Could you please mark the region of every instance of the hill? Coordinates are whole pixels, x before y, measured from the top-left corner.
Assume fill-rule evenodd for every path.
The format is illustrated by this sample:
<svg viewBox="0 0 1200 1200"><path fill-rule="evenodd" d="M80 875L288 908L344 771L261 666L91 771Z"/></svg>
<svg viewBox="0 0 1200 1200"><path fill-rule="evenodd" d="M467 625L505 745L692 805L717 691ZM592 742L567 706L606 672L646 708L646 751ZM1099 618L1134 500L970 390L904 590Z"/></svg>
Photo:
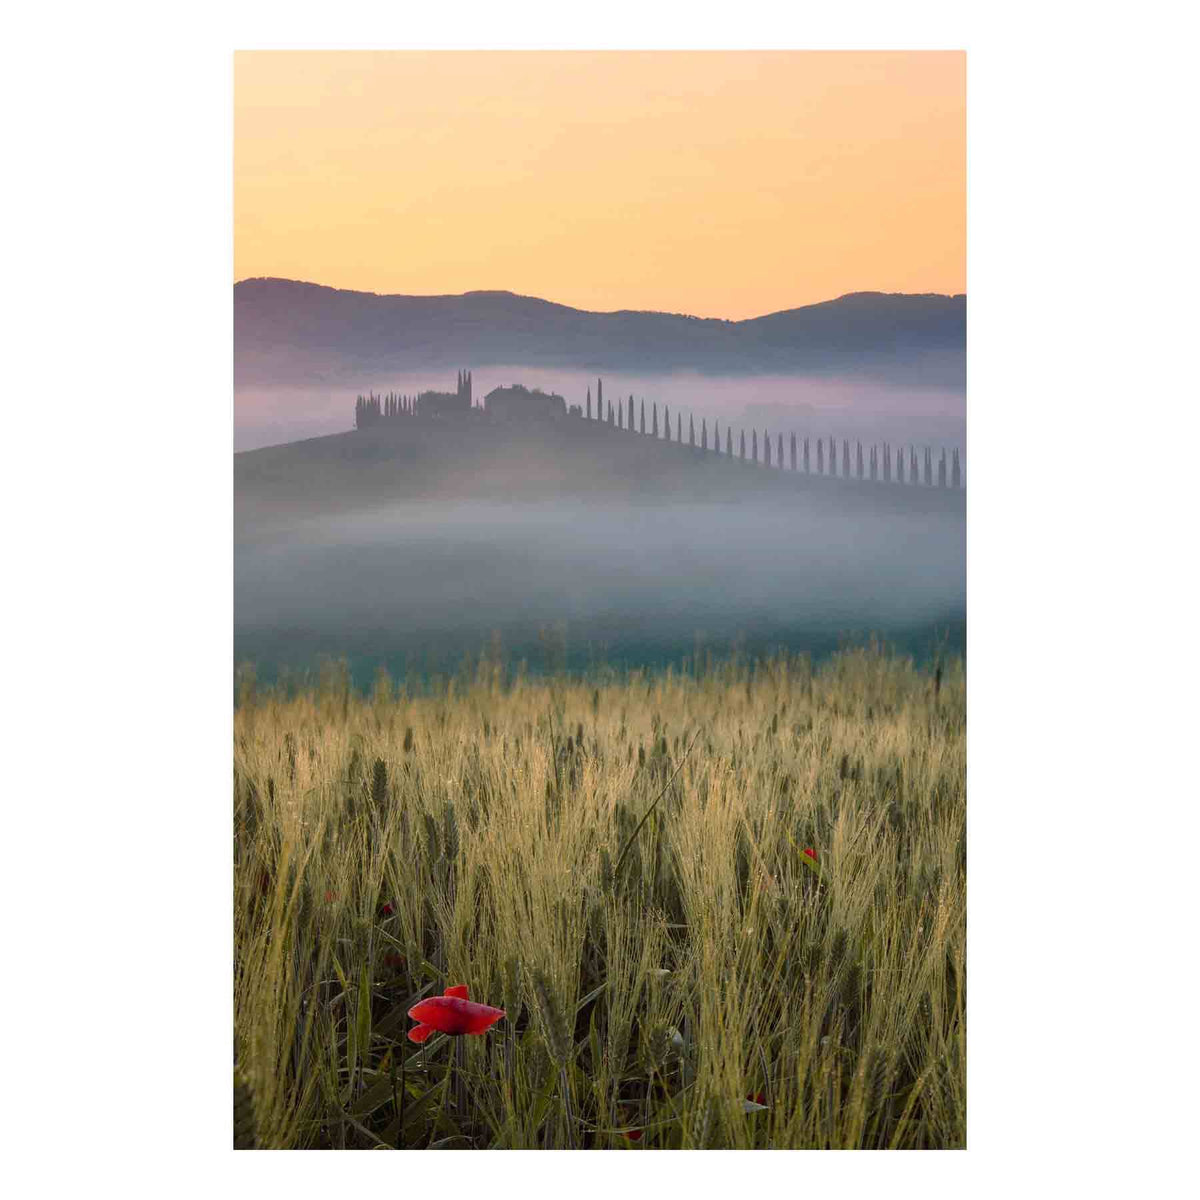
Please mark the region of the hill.
<svg viewBox="0 0 1200 1200"><path fill-rule="evenodd" d="M681 444L632 434L601 423L569 418L522 426L474 416L455 422L404 421L235 454L235 534L240 542L273 535L299 520L439 501L536 502L563 503L585 499L594 505L616 500L645 504L734 504L761 502L841 514L890 512L963 515L965 490L869 482L770 468Z"/></svg>
<svg viewBox="0 0 1200 1200"><path fill-rule="evenodd" d="M966 297L863 292L739 322L653 312L591 312L498 290L446 296L377 295L282 279L256 278L234 284L235 384L242 387L330 384L367 373L514 363L605 371L692 371L723 375L785 373L830 374L849 372L893 380L913 375L959 386L965 384Z"/></svg>

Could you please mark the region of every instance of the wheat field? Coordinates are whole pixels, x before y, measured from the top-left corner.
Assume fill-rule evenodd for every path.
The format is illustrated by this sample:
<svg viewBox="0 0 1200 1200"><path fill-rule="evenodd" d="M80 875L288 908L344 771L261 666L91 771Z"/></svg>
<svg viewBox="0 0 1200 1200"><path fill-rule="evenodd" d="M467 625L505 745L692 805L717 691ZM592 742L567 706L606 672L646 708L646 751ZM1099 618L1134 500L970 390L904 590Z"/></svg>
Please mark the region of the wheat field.
<svg viewBox="0 0 1200 1200"><path fill-rule="evenodd" d="M529 677L486 661L411 695L381 675L371 695L358 695L337 670L310 688L262 690L243 677L234 722L234 1145L263 1148L685 1148L952 1148L966 1145L966 765L965 664L952 658L927 671L874 645L844 651L814 669L805 657L707 664L701 669ZM409 1042L410 1006L455 984L508 1015L484 1034Z"/></svg>

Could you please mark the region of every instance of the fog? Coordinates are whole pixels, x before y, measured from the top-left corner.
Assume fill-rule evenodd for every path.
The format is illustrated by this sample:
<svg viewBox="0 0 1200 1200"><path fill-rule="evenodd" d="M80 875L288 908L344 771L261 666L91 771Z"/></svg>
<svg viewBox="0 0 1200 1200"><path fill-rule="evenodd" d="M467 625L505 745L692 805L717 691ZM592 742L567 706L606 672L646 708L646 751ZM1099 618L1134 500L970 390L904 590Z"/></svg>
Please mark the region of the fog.
<svg viewBox="0 0 1200 1200"><path fill-rule="evenodd" d="M694 414L698 429L701 419L769 429L774 433L842 437L965 449L965 382L961 372L962 355L940 358L926 355L919 366L898 366L891 381L872 376L706 376L691 372L640 375L509 365L473 368L476 400L496 387L517 382L562 394L569 404L584 404L589 387L595 404L597 375L603 379L605 402L644 397L649 415L651 404L669 405L673 413ZM393 377L367 376L301 389L239 388L235 399L235 450L239 451L341 432L353 427L354 396L361 392L414 394L425 389L454 389L454 372L426 372Z"/></svg>
<svg viewBox="0 0 1200 1200"><path fill-rule="evenodd" d="M239 543L235 551L235 653L239 660L254 659L269 677L278 666L311 667L319 655L347 655L361 684L381 663L393 672L447 668L496 640L511 653L574 668L601 660L630 664L668 659L699 650L831 649L840 639L878 632L921 654L947 626L961 639L965 612L965 524L962 511L838 513L803 502L667 503L639 504L601 499L524 504L465 502L397 504L379 511L301 521L285 534Z"/></svg>

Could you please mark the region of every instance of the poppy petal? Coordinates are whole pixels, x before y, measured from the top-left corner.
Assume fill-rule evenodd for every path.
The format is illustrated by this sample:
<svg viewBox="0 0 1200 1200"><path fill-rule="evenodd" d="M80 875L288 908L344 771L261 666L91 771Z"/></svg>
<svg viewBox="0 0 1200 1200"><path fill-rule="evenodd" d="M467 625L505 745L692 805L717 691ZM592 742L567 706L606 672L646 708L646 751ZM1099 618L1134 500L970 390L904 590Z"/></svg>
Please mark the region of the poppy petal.
<svg viewBox="0 0 1200 1200"><path fill-rule="evenodd" d="M455 997L464 1000L469 1000L469 986L464 984L446 988L443 994L448 997Z"/></svg>
<svg viewBox="0 0 1200 1200"><path fill-rule="evenodd" d="M450 1035L473 1034L483 1033L506 1014L503 1010L453 996L442 995L429 998L412 1007L407 1013L412 1019L432 1026L442 1032Z"/></svg>
<svg viewBox="0 0 1200 1200"><path fill-rule="evenodd" d="M435 1031L433 1025L423 1024L419 1024L408 1032L408 1036L409 1040L415 1043L423 1043Z"/></svg>

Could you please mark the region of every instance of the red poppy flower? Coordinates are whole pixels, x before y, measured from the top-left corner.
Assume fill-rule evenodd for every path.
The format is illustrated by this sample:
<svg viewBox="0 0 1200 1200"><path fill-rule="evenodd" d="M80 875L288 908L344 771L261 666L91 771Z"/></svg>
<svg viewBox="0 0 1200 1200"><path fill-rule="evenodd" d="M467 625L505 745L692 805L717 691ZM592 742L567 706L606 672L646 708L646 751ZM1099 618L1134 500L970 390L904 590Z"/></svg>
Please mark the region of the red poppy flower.
<svg viewBox="0 0 1200 1200"><path fill-rule="evenodd" d="M468 985L457 985L446 989L443 995L429 998L413 1006L408 1012L408 1016L419 1023L408 1034L409 1040L421 1044L435 1031L454 1036L465 1034L482 1034L506 1014L505 1010L469 1001Z"/></svg>
<svg viewBox="0 0 1200 1200"><path fill-rule="evenodd" d="M325 893L325 902L330 903L335 902L337 898L335 893L331 890L327 890Z"/></svg>
<svg viewBox="0 0 1200 1200"><path fill-rule="evenodd" d="M634 1141L640 1141L643 1135L643 1130L639 1129L635 1129L624 1132L623 1136L629 1140Z"/></svg>
<svg viewBox="0 0 1200 1200"><path fill-rule="evenodd" d="M384 903L380 910L380 915L384 917L389 917L393 915L394 911L393 906L389 903Z"/></svg>
<svg viewBox="0 0 1200 1200"><path fill-rule="evenodd" d="M766 1106L766 1100L764 1094L760 1092L752 1095L748 1094L746 1099L756 1104Z"/></svg>
<svg viewBox="0 0 1200 1200"><path fill-rule="evenodd" d="M809 847L803 850L803 854L816 861L818 857L814 848Z"/></svg>

